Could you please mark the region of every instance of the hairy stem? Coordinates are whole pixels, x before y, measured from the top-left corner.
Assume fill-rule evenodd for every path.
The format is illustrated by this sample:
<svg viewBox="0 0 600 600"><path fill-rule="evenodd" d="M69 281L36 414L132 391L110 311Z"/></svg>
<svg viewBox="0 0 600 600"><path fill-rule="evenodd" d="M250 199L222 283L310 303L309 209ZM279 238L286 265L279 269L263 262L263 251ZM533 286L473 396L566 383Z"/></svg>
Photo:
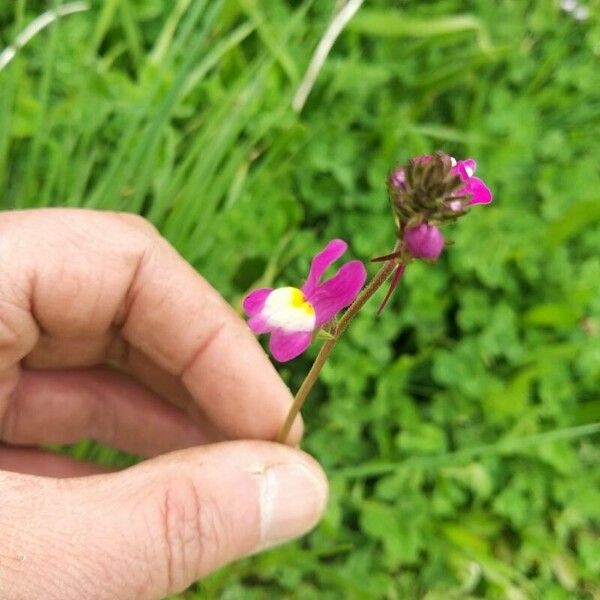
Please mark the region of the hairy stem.
<svg viewBox="0 0 600 600"><path fill-rule="evenodd" d="M338 340L347 328L352 320L365 304L384 283L397 266L396 260L388 260L379 270L346 311L338 323L333 338L325 342L321 348L312 366L298 390L285 420L277 436L277 441L283 443L287 440L290 430L308 395L315 384L324 365ZM399 242L393 252L400 250Z"/></svg>

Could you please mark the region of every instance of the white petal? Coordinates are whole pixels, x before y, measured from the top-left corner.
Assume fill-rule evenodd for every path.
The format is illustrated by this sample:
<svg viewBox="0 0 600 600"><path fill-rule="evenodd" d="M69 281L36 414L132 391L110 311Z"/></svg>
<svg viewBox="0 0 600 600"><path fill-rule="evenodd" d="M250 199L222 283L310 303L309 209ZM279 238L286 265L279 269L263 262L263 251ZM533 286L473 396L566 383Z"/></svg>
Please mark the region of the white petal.
<svg viewBox="0 0 600 600"><path fill-rule="evenodd" d="M454 157L450 157L450 162L452 167L456 166L457 162L457 161Z"/></svg>
<svg viewBox="0 0 600 600"><path fill-rule="evenodd" d="M467 166L465 166L465 170L468 176L471 177L473 176L474 172L474 171L471 167Z"/></svg>
<svg viewBox="0 0 600 600"><path fill-rule="evenodd" d="M309 332L315 329L316 318L314 309L299 289L292 287L284 287L273 290L267 298L261 314L273 328L278 328L293 332Z"/></svg>

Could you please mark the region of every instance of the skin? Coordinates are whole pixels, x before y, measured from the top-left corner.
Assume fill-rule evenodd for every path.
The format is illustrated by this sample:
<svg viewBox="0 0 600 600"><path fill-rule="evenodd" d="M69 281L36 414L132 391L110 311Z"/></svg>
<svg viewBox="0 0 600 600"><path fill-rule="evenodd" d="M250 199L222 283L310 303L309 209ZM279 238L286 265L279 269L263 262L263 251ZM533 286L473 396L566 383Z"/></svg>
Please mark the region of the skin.
<svg viewBox="0 0 600 600"><path fill-rule="evenodd" d="M297 536L313 527L324 509L328 488L321 468L301 450L272 443L293 399L246 325L210 285L195 272L147 221L133 215L79 210L52 209L0 213L0 596L5 600L23 600L43 596L46 600L95 599L157 599L184 589L200 577L227 562ZM116 473L41 450L40 445L73 442L90 438L148 459L131 468ZM302 422L296 420L289 440L293 446L302 438Z"/></svg>

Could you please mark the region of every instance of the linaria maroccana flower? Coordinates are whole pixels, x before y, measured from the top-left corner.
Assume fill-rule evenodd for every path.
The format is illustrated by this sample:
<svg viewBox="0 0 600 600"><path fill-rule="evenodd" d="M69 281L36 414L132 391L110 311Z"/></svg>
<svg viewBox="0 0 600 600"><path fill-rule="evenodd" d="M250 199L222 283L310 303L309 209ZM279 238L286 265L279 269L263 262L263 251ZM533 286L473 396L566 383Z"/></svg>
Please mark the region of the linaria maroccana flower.
<svg viewBox="0 0 600 600"><path fill-rule="evenodd" d="M360 261L354 260L343 265L333 277L321 282L322 277L329 266L344 254L348 246L343 240L336 239L329 242L325 248L313 258L308 277L301 289L295 287L263 288L252 291L244 298L243 307L249 318L248 323L255 334L271 333L269 349L276 360L283 362L293 359L306 350L311 343L314 332L330 320L339 312L351 304L359 293L366 279L366 269Z"/></svg>
<svg viewBox="0 0 600 600"><path fill-rule="evenodd" d="M453 163L452 172L458 175L465 185L457 192L457 195L471 196L467 204L469 206L479 204L488 204L492 202L493 197L491 191L481 179L474 176L477 166L475 159L469 159L458 161L451 156L451 162Z"/></svg>

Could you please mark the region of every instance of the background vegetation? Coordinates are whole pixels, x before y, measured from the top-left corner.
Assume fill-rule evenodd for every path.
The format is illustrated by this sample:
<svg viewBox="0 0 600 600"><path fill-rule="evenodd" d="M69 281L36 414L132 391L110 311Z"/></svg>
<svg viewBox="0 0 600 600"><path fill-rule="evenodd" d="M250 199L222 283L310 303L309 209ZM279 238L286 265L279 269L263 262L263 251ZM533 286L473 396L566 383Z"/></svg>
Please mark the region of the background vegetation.
<svg viewBox="0 0 600 600"><path fill-rule="evenodd" d="M250 285L296 281L305 274L312 253L333 236L348 239L354 256L364 259L390 251L394 232L384 189L389 167L413 155L443 148L458 157L476 156L480 174L495 191L495 205L474 210L450 232L456 242L437 265L413 264L389 308L377 319L372 306L362 313L336 351L306 409L306 448L323 463L332 480L332 499L324 523L308 538L222 570L180 598L405 599L491 598L600 599L600 126L600 4L588 2L589 18L579 22L552 0L369 0L337 42L302 113L296 115L290 104L312 52L338 6L333 1L235 0L96 0L89 11L63 18L33 39L0 74L0 201L3 208L61 205L124 210L145 214L195 267L236 306ZM0 3L0 49L42 11L62 2L16 0ZM131 459L84 442L69 451L118 465ZM294 389L309 365L310 355L280 369Z"/></svg>

